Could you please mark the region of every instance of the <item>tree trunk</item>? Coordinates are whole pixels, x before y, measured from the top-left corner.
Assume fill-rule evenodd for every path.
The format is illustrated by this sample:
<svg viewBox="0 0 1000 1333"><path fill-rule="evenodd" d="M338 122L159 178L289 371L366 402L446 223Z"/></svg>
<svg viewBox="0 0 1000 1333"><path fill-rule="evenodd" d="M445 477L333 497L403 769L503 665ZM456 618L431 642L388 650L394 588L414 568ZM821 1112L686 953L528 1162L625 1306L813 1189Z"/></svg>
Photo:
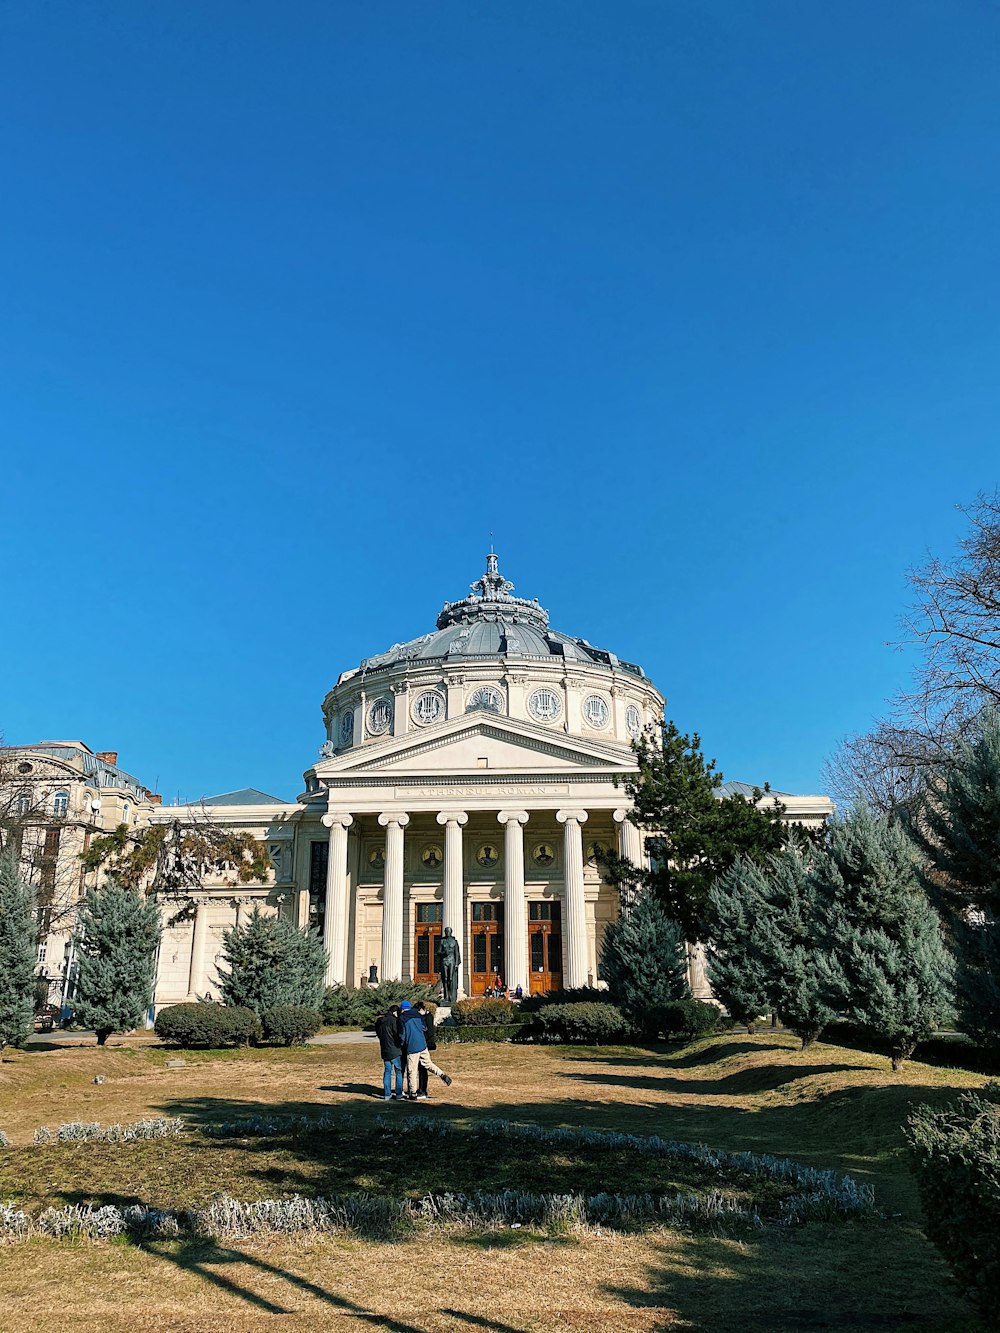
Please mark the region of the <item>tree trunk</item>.
<svg viewBox="0 0 1000 1333"><path fill-rule="evenodd" d="M100 1046L104 1046L108 1038L113 1030L98 1030L96 1034L97 1040L97 1044Z"/></svg>
<svg viewBox="0 0 1000 1333"><path fill-rule="evenodd" d="M891 1066L892 1072L900 1072L906 1060L912 1053L915 1048L916 1042L911 1042L891 1048L890 1052Z"/></svg>
<svg viewBox="0 0 1000 1333"><path fill-rule="evenodd" d="M800 1030L798 1034L801 1040L801 1049L806 1049L812 1045L820 1036L823 1029L820 1027L814 1027Z"/></svg>

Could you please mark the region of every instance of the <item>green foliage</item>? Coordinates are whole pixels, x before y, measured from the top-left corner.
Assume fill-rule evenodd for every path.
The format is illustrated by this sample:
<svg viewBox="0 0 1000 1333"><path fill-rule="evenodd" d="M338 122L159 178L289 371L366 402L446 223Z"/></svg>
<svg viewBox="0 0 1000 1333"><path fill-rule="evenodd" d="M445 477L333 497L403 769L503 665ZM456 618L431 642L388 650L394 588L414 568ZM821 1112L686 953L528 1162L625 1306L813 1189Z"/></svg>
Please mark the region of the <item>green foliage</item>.
<svg viewBox="0 0 1000 1333"><path fill-rule="evenodd" d="M619 1042L628 1037L630 1029L627 1021L617 1006L607 1003L573 1003L547 1006L538 1011L534 1026L543 1039L553 1039L590 1044L599 1044L603 1042Z"/></svg>
<svg viewBox="0 0 1000 1333"><path fill-rule="evenodd" d="M1000 1247L996 1244L1000 1229L1000 1084L992 1083L977 1092L964 1093L953 1106L938 1110L926 1105L918 1107L910 1119L907 1137L926 1221L926 1232L950 1265L962 1288L972 1295L988 1321L994 1321L1000 1308Z"/></svg>
<svg viewBox="0 0 1000 1333"><path fill-rule="evenodd" d="M514 1021L515 1007L508 999L486 997L481 999L469 999L458 1002L451 1008L451 1016L456 1025L463 1026L485 1026L508 1025Z"/></svg>
<svg viewBox="0 0 1000 1333"><path fill-rule="evenodd" d="M7 1045L21 1047L31 1033L35 998L36 935L31 889L21 881L15 858L8 851L0 854L0 1049Z"/></svg>
<svg viewBox="0 0 1000 1333"><path fill-rule="evenodd" d="M727 1028L727 1020L716 1005L692 999L685 999L666 1003L660 1009L657 1016L657 1030L667 1041L690 1041L717 1033Z"/></svg>
<svg viewBox="0 0 1000 1333"><path fill-rule="evenodd" d="M643 892L629 905L624 905L619 920L607 927L601 949L599 971L609 987L609 997L619 1008L636 1032L655 1032L658 1010L668 1003L689 996L686 966L686 952L683 931L676 922L669 919L659 901L648 892Z"/></svg>
<svg viewBox="0 0 1000 1333"><path fill-rule="evenodd" d="M79 913L77 947L79 970L75 1000L76 1022L96 1031L98 1044L103 1045L111 1033L131 1031L140 1025L152 1000L156 949L160 934L160 921L156 904L132 888L109 878L102 887L88 890Z"/></svg>
<svg viewBox="0 0 1000 1333"><path fill-rule="evenodd" d="M530 1014L537 1013L539 1009L555 1004L580 1003L588 1002L601 1003L607 1002L609 998L608 989L584 986L575 988L561 988L546 992L527 995L519 1002L517 1007L522 1014Z"/></svg>
<svg viewBox="0 0 1000 1333"><path fill-rule="evenodd" d="M524 1036L528 1029L528 1025L520 1023L501 1025L474 1025L452 1026L444 1024L436 1028L436 1038L439 1045L453 1043L505 1042Z"/></svg>
<svg viewBox="0 0 1000 1333"><path fill-rule="evenodd" d="M262 1033L261 1021L252 1010L241 1007L199 1002L179 1004L162 1008L156 1015L154 1030L162 1041L188 1048L216 1048L239 1045L246 1046L260 1040Z"/></svg>
<svg viewBox="0 0 1000 1333"><path fill-rule="evenodd" d="M642 872L619 857L602 857L610 879L621 886L646 886L658 898L670 919L679 922L688 939L703 939L707 925L709 895L713 882L741 856L760 861L781 849L790 833L781 820L785 808L776 802L760 810L756 803L769 789L755 789L752 799L739 795L720 800L715 793L724 780L713 761L705 762L699 735L684 736L672 721L663 727L662 744L645 735L633 743L639 767L638 775L624 784L634 802L634 822L656 835L657 847L654 866Z"/></svg>
<svg viewBox="0 0 1000 1333"><path fill-rule="evenodd" d="M956 988L959 1027L985 1045L1000 1045L1000 711L991 708L981 719L977 735L960 744L953 760L930 790L922 818L914 822L913 833L926 859L925 885L946 911L957 951Z"/></svg>
<svg viewBox="0 0 1000 1333"><path fill-rule="evenodd" d="M317 1009L298 1005L278 1006L262 1013L261 1022L264 1036L267 1040L288 1046L301 1043L318 1032L322 1024L322 1015Z"/></svg>
<svg viewBox="0 0 1000 1333"><path fill-rule="evenodd" d="M284 918L264 915L256 906L246 925L224 932L222 956L229 970L219 972L219 987L226 1003L251 1008L258 1014L281 1006L302 1005L316 1009L322 1004L327 957L320 936L312 929L298 930Z"/></svg>
<svg viewBox="0 0 1000 1333"><path fill-rule="evenodd" d="M439 987L433 984L385 981L373 988L363 987L355 989L339 986L327 987L322 1003L323 1023L334 1026L371 1028L377 1014L407 998L413 1004L422 999L432 1010Z"/></svg>
<svg viewBox="0 0 1000 1333"><path fill-rule="evenodd" d="M271 863L266 848L249 832L222 827L205 819L133 828L123 823L108 834L95 837L80 858L86 869L104 868L121 883L131 887L167 893L188 892L200 888L206 877L225 878L244 884L264 882Z"/></svg>
<svg viewBox="0 0 1000 1333"><path fill-rule="evenodd" d="M822 917L825 949L818 961L828 1003L888 1047L894 1071L900 1068L915 1046L950 1016L951 961L943 945L938 917L916 879L913 847L901 828L883 818L875 819L865 807L859 807L846 818L830 824L828 846L817 855L811 872Z"/></svg>
<svg viewBox="0 0 1000 1333"><path fill-rule="evenodd" d="M767 911L768 885L761 868L748 857L741 857L716 882L710 892L708 903L711 922L707 959L707 971L713 992L735 1021L752 1030L758 1018L770 1009L769 975L755 943L755 929L760 916Z"/></svg>

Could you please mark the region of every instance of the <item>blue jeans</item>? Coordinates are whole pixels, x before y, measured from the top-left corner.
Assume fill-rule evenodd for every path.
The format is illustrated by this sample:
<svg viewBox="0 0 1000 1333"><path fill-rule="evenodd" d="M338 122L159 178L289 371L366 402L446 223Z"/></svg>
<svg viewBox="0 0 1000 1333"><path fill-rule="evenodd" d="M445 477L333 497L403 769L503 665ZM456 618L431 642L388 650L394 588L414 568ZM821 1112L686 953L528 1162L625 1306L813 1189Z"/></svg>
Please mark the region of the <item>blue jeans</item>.
<svg viewBox="0 0 1000 1333"><path fill-rule="evenodd" d="M384 1060L384 1074L383 1079L384 1095L386 1099L390 1098L392 1091L393 1070L395 1074L395 1094L401 1097L403 1093L403 1079L401 1061L401 1057L397 1056L390 1060Z"/></svg>

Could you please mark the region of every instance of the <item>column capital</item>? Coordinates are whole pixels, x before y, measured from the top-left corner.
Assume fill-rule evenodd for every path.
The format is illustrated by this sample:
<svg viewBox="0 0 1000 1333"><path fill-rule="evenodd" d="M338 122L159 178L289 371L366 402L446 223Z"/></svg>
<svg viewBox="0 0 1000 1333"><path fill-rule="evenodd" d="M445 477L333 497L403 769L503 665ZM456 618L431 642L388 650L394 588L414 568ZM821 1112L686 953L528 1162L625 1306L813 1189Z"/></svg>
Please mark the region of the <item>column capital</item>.
<svg viewBox="0 0 1000 1333"><path fill-rule="evenodd" d="M511 822L515 822L523 826L528 822L529 816L529 812L522 810L502 810L497 813L497 818L500 823L505 825Z"/></svg>
<svg viewBox="0 0 1000 1333"><path fill-rule="evenodd" d="M384 828L394 824L403 829L410 822L410 818L408 814L403 812L385 812L379 815L378 821Z"/></svg>
<svg viewBox="0 0 1000 1333"><path fill-rule="evenodd" d="M323 816L321 821L324 826L332 829L334 825L339 825L345 829L350 827L354 821L352 815L346 811L340 810L332 810Z"/></svg>
<svg viewBox="0 0 1000 1333"><path fill-rule="evenodd" d="M618 808L613 811L612 816L615 823L623 823L631 818L633 811L627 808Z"/></svg>
<svg viewBox="0 0 1000 1333"><path fill-rule="evenodd" d="M556 818L558 822L565 824L571 821L575 822L581 825L587 821L588 817L587 811L580 809L567 809L556 811Z"/></svg>
<svg viewBox="0 0 1000 1333"><path fill-rule="evenodd" d="M464 826L468 820L468 816L466 812L457 810L444 810L437 813L436 820L440 825L445 826L451 822L459 826Z"/></svg>

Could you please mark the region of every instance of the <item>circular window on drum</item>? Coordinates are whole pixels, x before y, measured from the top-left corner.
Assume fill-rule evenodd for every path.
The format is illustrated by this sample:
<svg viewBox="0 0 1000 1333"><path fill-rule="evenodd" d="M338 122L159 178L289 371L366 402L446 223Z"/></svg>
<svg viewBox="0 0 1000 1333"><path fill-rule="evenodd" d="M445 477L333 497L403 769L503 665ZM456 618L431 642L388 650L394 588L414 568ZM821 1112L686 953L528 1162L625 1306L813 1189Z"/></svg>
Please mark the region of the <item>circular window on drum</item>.
<svg viewBox="0 0 1000 1333"><path fill-rule="evenodd" d="M383 697L376 700L371 704L368 710L368 730L371 735L380 735L387 732L392 722L392 706L388 698Z"/></svg>
<svg viewBox="0 0 1000 1333"><path fill-rule="evenodd" d="M426 690L417 695L411 710L413 720L420 725L428 725L438 720L443 716L445 707L442 695L435 690Z"/></svg>
<svg viewBox="0 0 1000 1333"><path fill-rule="evenodd" d="M467 711L481 710L497 714L503 714L505 710L505 699L501 690L495 686L485 685L477 688L469 696L467 702Z"/></svg>
<svg viewBox="0 0 1000 1333"><path fill-rule="evenodd" d="M561 702L559 696L555 690L547 687L542 687L533 691L528 700L528 710L530 715L537 720L544 722L554 722L561 714Z"/></svg>
<svg viewBox="0 0 1000 1333"><path fill-rule="evenodd" d="M629 704L626 710L625 718L626 728L630 735L637 738L641 734L642 728L642 720L640 712L638 708L635 704Z"/></svg>
<svg viewBox="0 0 1000 1333"><path fill-rule="evenodd" d="M342 715L340 725L340 738L342 744L350 744L353 738L354 726L354 714L353 710L349 710Z"/></svg>
<svg viewBox="0 0 1000 1333"><path fill-rule="evenodd" d="M606 728L610 719L610 712L607 702L601 695L590 695L583 701L583 712L584 718L589 725L595 728Z"/></svg>

